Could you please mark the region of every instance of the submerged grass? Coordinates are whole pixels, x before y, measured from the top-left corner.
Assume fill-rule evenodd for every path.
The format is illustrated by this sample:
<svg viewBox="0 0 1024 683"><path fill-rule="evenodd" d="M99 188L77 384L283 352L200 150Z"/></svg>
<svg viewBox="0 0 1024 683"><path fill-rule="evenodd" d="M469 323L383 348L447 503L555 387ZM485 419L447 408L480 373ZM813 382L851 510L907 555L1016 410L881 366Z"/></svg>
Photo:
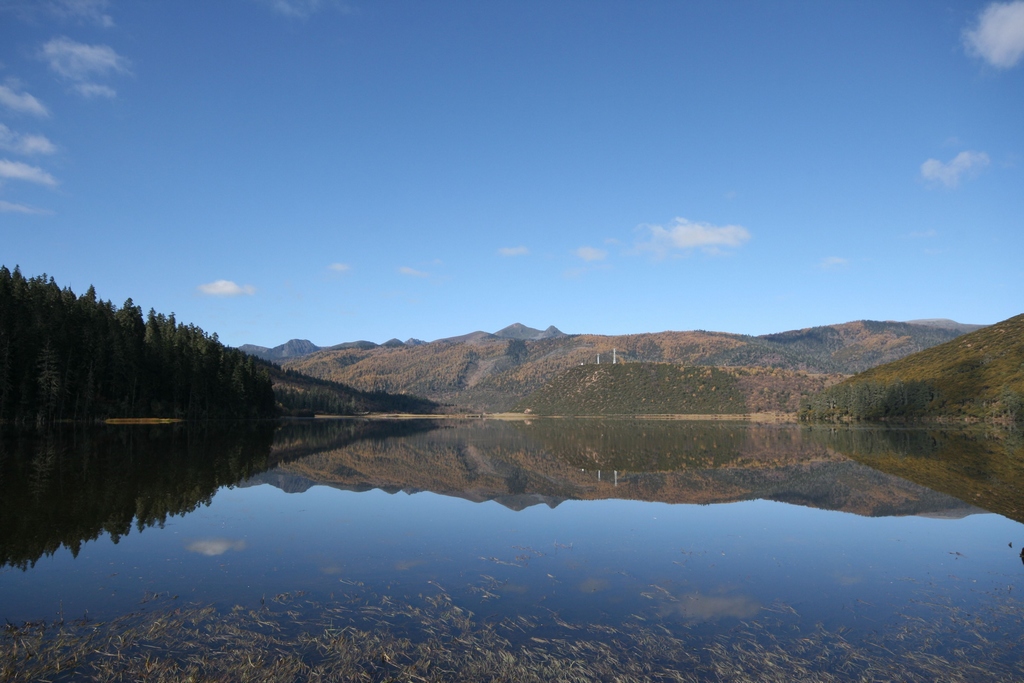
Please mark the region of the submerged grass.
<svg viewBox="0 0 1024 683"><path fill-rule="evenodd" d="M915 614L901 614L891 627L854 638L843 629L831 630L819 625L801 630L798 615L784 604L765 611L757 620L739 621L733 629L706 636L682 623L661 623L638 616L618 625L567 622L555 614L507 617L491 623L458 606L444 590L412 604L381 594L353 594L325 603L308 600L302 593L277 595L255 610L239 606L227 611L207 605L178 606L171 598L150 599L147 609L105 622L85 621L7 625L0 636L0 681L102 680L107 681L489 681L512 682L545 681L960 681L1024 679L1022 612L1018 603L1002 596L984 613L969 613L945 601L931 601L913 606Z"/></svg>

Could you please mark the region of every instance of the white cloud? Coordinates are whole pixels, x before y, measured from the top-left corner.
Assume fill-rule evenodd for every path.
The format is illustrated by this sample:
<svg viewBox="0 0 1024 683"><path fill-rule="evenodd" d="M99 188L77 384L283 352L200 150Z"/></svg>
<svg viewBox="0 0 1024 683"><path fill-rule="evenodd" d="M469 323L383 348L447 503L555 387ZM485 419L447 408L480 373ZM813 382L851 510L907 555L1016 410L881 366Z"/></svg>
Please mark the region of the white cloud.
<svg viewBox="0 0 1024 683"><path fill-rule="evenodd" d="M247 285L241 286L232 281L226 280L218 280L210 283L199 285L197 289L203 294L211 296L228 296L251 295L255 294L256 290L252 285Z"/></svg>
<svg viewBox="0 0 1024 683"><path fill-rule="evenodd" d="M693 249L700 249L704 252L714 254L721 253L724 248L740 247L749 240L751 236L748 230L738 225L715 226L710 224L693 222L678 216L668 228L657 225L645 225L640 228L648 230L650 234L648 239L637 243L636 248L640 251L650 251L661 258L674 251L686 252Z"/></svg>
<svg viewBox="0 0 1024 683"><path fill-rule="evenodd" d="M349 264L341 263L333 263L328 266L329 270L340 273L347 272L352 269Z"/></svg>
<svg viewBox="0 0 1024 683"><path fill-rule="evenodd" d="M981 58L993 66L999 68L1009 68L1015 66L1024 55L1024 0L1016 0L1008 3L993 3L987 6L979 16L976 26L964 32L963 40L968 53Z"/></svg>
<svg viewBox="0 0 1024 683"><path fill-rule="evenodd" d="M849 261L845 258L835 256L831 256L822 259L819 264L819 268L827 270L832 270L844 267L848 265Z"/></svg>
<svg viewBox="0 0 1024 683"><path fill-rule="evenodd" d="M604 260L607 256L607 251L588 246L584 246L575 250L574 254L586 262L591 262Z"/></svg>
<svg viewBox="0 0 1024 683"><path fill-rule="evenodd" d="M32 215L44 215L52 213L51 211L25 205L13 203L2 200L0 200L0 213L18 213Z"/></svg>
<svg viewBox="0 0 1024 683"><path fill-rule="evenodd" d="M949 188L954 188L959 184L961 177L967 174L974 174L990 164L990 160L987 154L983 152L965 151L959 154L947 164L935 159L929 159L922 163L920 170L922 177L927 181L941 184Z"/></svg>
<svg viewBox="0 0 1024 683"><path fill-rule="evenodd" d="M45 137L41 135L18 134L0 122L0 149L4 149L25 155L46 154L53 154L56 150L55 145Z"/></svg>
<svg viewBox="0 0 1024 683"><path fill-rule="evenodd" d="M405 266L403 266L398 269L398 272L404 275L415 277L419 277L423 278L431 276L426 272L417 270L413 268Z"/></svg>
<svg viewBox="0 0 1024 683"><path fill-rule="evenodd" d="M87 97L114 97L117 93L110 87L94 83L92 79L118 73L130 73L127 60L116 53L111 47L104 45L89 45L77 42L65 37L53 38L42 47L42 55L53 71L66 78L76 82L75 90Z"/></svg>
<svg viewBox="0 0 1024 683"><path fill-rule="evenodd" d="M75 90L85 97L88 98L102 97L112 99L116 97L116 91L112 88L108 86L92 83L79 83L74 86Z"/></svg>
<svg viewBox="0 0 1024 683"><path fill-rule="evenodd" d="M15 92L15 89L7 85L0 85L0 104L15 112L26 113L41 117L48 117L49 113L45 106L30 94L22 92L22 93Z"/></svg>
<svg viewBox="0 0 1024 683"><path fill-rule="evenodd" d="M503 247L498 250L498 253L503 256L510 257L515 256L528 255L529 251L527 247L523 246L518 246L516 247Z"/></svg>
<svg viewBox="0 0 1024 683"><path fill-rule="evenodd" d="M7 179L21 180L54 187L58 184L54 177L39 167L31 166L22 162L12 161L5 159L0 159L0 178Z"/></svg>

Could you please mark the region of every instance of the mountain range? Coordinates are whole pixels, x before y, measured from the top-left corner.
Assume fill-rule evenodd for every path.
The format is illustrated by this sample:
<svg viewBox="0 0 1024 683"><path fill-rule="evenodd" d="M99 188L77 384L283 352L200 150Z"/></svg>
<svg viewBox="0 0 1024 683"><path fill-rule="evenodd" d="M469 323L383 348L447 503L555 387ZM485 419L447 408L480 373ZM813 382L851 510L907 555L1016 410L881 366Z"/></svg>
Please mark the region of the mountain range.
<svg viewBox="0 0 1024 683"><path fill-rule="evenodd" d="M273 348L249 344L238 347L241 351L268 361L281 361L306 356L321 350L341 350L354 348L366 350L382 347L391 348L420 346L430 343L419 339L411 338L403 342L395 337L381 344L363 340L342 343L329 347L320 347L308 340L294 339ZM467 342L472 343L507 339L538 340L568 336L552 325L544 330L533 329L520 323L514 323L494 333L479 331L453 337L438 339L433 343L458 343Z"/></svg>
<svg viewBox="0 0 1024 683"><path fill-rule="evenodd" d="M413 394L462 409L487 412L504 412L566 370L583 364L617 362L655 362L691 366L746 367L771 368L815 375L851 375L959 337L969 327L953 321L930 320L913 323L886 321L858 321L757 336L701 331L647 333L613 336L580 334L568 335L553 327L541 331L517 323L494 333L479 332L422 343L397 342L393 343L351 342L301 355L277 358L283 367L318 378L343 383L360 390ZM276 347L267 351L287 354L287 349ZM806 382L808 386L821 384L818 380Z"/></svg>

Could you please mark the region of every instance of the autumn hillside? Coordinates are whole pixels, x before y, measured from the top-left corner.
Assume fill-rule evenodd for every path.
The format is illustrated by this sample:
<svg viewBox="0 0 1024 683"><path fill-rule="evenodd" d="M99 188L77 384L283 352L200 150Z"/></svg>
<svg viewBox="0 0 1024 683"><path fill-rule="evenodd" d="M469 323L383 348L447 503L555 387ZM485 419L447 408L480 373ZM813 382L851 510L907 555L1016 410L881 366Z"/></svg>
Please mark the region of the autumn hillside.
<svg viewBox="0 0 1024 683"><path fill-rule="evenodd" d="M986 419L1010 422L1024 420L1024 314L970 333L951 341L861 373L831 388L808 402L804 414L808 419L861 419L926 418Z"/></svg>
<svg viewBox="0 0 1024 683"><path fill-rule="evenodd" d="M699 331L650 333L618 336L572 335L530 340L496 338L492 335L471 336L465 341L442 340L430 343L336 347L285 361L282 366L319 378L342 382L361 390L413 394L457 407L492 412L505 411L571 367L596 363L598 354L606 364L615 352L617 359L628 362L669 363L682 366L761 367L820 374L825 373L852 374L953 339L963 332L942 327L893 322L860 321L756 337L726 333Z"/></svg>

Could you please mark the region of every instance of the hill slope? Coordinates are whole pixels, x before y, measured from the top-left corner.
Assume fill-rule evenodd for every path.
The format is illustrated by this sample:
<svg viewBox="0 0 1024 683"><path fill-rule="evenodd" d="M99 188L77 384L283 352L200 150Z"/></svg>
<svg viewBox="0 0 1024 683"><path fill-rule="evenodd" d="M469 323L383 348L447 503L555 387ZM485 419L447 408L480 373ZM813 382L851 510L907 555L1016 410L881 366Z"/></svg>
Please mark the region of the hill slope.
<svg viewBox="0 0 1024 683"><path fill-rule="evenodd" d="M861 373L827 390L809 401L803 413L808 419L881 419L910 417L988 419L1015 421L1024 419L1024 314L970 333L946 343Z"/></svg>
<svg viewBox="0 0 1024 683"><path fill-rule="evenodd" d="M685 367L663 363L633 363L578 366L567 371L519 403L513 410L541 415L690 414L743 414L746 406L733 376L716 368Z"/></svg>
<svg viewBox="0 0 1024 683"><path fill-rule="evenodd" d="M753 366L811 372L849 374L900 358L959 336L959 330L894 322L859 321L758 337L706 331L670 332L616 336L584 335L555 336L544 339L503 339L486 334L405 347L336 347L284 362L284 366L317 377L343 382L361 390L409 393L475 410L498 412L507 410L564 371L585 363L594 363L598 354L609 360L614 348L619 358L631 362L661 362L689 366Z"/></svg>
<svg viewBox="0 0 1024 683"><path fill-rule="evenodd" d="M702 366L682 366L665 363L623 363L577 366L561 374L513 407L512 411L543 415L589 415L741 414L759 412L795 412L808 395L816 393L837 379L833 376L764 368L721 368Z"/></svg>
<svg viewBox="0 0 1024 683"><path fill-rule="evenodd" d="M266 368L273 385L274 396L282 412L294 416L311 416L316 414L343 415L390 412L428 414L437 412L439 407L435 402L415 396L382 392L365 392L337 382L310 377L292 370L285 370L272 363L264 362Z"/></svg>

